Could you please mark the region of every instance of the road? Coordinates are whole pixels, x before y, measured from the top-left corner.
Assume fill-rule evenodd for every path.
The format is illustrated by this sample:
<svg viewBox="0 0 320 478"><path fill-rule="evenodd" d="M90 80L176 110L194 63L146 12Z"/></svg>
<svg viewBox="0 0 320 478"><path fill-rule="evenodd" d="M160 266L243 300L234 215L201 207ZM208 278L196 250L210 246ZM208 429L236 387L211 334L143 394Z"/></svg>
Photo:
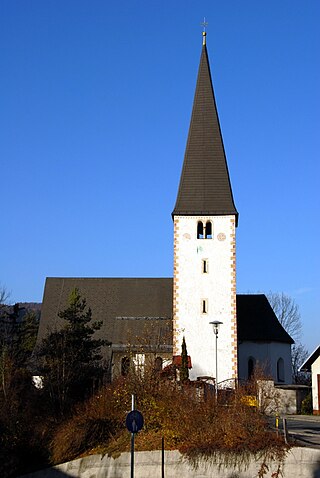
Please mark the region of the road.
<svg viewBox="0 0 320 478"><path fill-rule="evenodd" d="M320 448L320 416L287 415L285 417L287 422L287 426L290 439L296 440L297 444L301 446L306 446L314 448ZM279 428L283 431L283 420L281 417L279 420Z"/></svg>

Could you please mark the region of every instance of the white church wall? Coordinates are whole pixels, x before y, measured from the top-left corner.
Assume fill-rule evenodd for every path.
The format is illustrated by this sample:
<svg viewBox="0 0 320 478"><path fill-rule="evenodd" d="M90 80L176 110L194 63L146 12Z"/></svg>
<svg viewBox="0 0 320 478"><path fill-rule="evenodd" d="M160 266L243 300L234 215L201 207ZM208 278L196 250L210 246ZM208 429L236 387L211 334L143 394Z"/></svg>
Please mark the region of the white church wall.
<svg viewBox="0 0 320 478"><path fill-rule="evenodd" d="M265 373L267 375L271 376L275 383L292 384L291 352L291 348L290 344L274 342L255 342L245 341L238 344L239 379L248 380L248 363L250 358L254 360L255 366L259 366ZM279 359L283 359L283 370L279 369L280 377L279 376L277 363Z"/></svg>
<svg viewBox="0 0 320 478"><path fill-rule="evenodd" d="M180 355L183 335L185 337L188 353L191 357L192 365L189 377L193 380L200 376L215 376L215 338L212 325L208 323L217 320L223 322L219 329L218 344L218 381L234 378L237 373L236 300L235 269L235 216L177 216L173 219L175 223L174 244L174 355ZM197 239L197 227L198 221L212 221L213 235L212 239ZM203 260L206 260L207 272L203 272ZM203 312L202 300L206 300L206 311Z"/></svg>
<svg viewBox="0 0 320 478"><path fill-rule="evenodd" d="M130 368L130 367L134 367L135 371L140 373L142 377L145 370L149 370L154 368L159 371L164 368L172 362L172 352L140 352L137 353L129 348L123 351L113 351L112 359L111 380L114 380L122 375L126 375ZM161 359L162 364L157 366L157 359ZM127 365L124 366L124 360Z"/></svg>
<svg viewBox="0 0 320 478"><path fill-rule="evenodd" d="M318 379L318 375L320 375L320 355L314 362L311 366L312 378L312 388L313 408L314 414L320 415L319 402L319 396Z"/></svg>

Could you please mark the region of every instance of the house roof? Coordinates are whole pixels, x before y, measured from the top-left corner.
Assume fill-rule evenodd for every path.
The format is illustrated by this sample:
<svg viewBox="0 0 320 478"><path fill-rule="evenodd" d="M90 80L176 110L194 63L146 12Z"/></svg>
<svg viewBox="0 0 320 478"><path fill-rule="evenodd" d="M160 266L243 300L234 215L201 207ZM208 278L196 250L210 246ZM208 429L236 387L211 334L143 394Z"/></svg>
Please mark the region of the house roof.
<svg viewBox="0 0 320 478"><path fill-rule="evenodd" d="M274 312L267 298L264 294L237 294L237 312L238 334L238 341L272 341L292 344L294 341L281 325Z"/></svg>
<svg viewBox="0 0 320 478"><path fill-rule="evenodd" d="M195 94L192 113L182 172L175 208L172 215L236 215L236 221L239 216L234 203L224 147L213 89L207 50L205 43L202 49Z"/></svg>
<svg viewBox="0 0 320 478"><path fill-rule="evenodd" d="M83 297L87 299L87 304L92 310L93 319L102 322L102 326L97 335L112 342L112 350L121 350L128 347L128 344L152 349L156 348L168 351L172 351L172 322L173 282L172 278L47 278L44 293L38 337L38 341L45 337L49 332L62 325L62 320L58 316L58 312L67 308L69 294L76 286ZM238 339L253 341L272 341L292 343L292 340L279 323L265 295L237 295Z"/></svg>
<svg viewBox="0 0 320 478"><path fill-rule="evenodd" d="M320 355L320 344L311 354L304 363L300 366L299 370L302 371L311 371L311 367L313 363L317 360Z"/></svg>

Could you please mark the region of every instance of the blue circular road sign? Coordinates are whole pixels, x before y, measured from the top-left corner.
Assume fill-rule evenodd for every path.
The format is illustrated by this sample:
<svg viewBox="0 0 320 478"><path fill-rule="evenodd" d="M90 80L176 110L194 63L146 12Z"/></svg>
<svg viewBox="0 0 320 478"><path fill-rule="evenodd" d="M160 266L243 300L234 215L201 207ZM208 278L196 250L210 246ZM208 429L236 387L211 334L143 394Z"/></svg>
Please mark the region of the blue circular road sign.
<svg viewBox="0 0 320 478"><path fill-rule="evenodd" d="M144 421L143 416L138 410L131 410L133 411L129 412L126 418L126 426L128 430L132 433L136 433L138 432L142 429Z"/></svg>

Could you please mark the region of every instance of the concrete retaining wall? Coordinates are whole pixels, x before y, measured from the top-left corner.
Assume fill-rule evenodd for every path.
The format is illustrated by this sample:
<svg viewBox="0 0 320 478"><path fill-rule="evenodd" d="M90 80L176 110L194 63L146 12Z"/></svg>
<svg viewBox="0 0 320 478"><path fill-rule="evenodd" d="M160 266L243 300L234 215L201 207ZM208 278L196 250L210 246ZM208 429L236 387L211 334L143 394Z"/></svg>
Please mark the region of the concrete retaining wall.
<svg viewBox="0 0 320 478"><path fill-rule="evenodd" d="M126 478L130 477L130 453L124 453L116 459L101 455L93 455L62 464L54 467L23 476L26 478ZM260 468L260 462L252 461L246 466L232 466L231 464L227 467L217 460L211 461L201 461L197 468L193 467L178 451L166 451L165 456L165 478L205 478L209 477L226 478L251 478L256 477ZM290 450L287 455L283 469L283 478L320 478L320 450L316 449L296 447ZM161 451L137 452L135 456L135 478L161 478ZM271 477L277 469L277 462L268 463L269 469L263 478Z"/></svg>

